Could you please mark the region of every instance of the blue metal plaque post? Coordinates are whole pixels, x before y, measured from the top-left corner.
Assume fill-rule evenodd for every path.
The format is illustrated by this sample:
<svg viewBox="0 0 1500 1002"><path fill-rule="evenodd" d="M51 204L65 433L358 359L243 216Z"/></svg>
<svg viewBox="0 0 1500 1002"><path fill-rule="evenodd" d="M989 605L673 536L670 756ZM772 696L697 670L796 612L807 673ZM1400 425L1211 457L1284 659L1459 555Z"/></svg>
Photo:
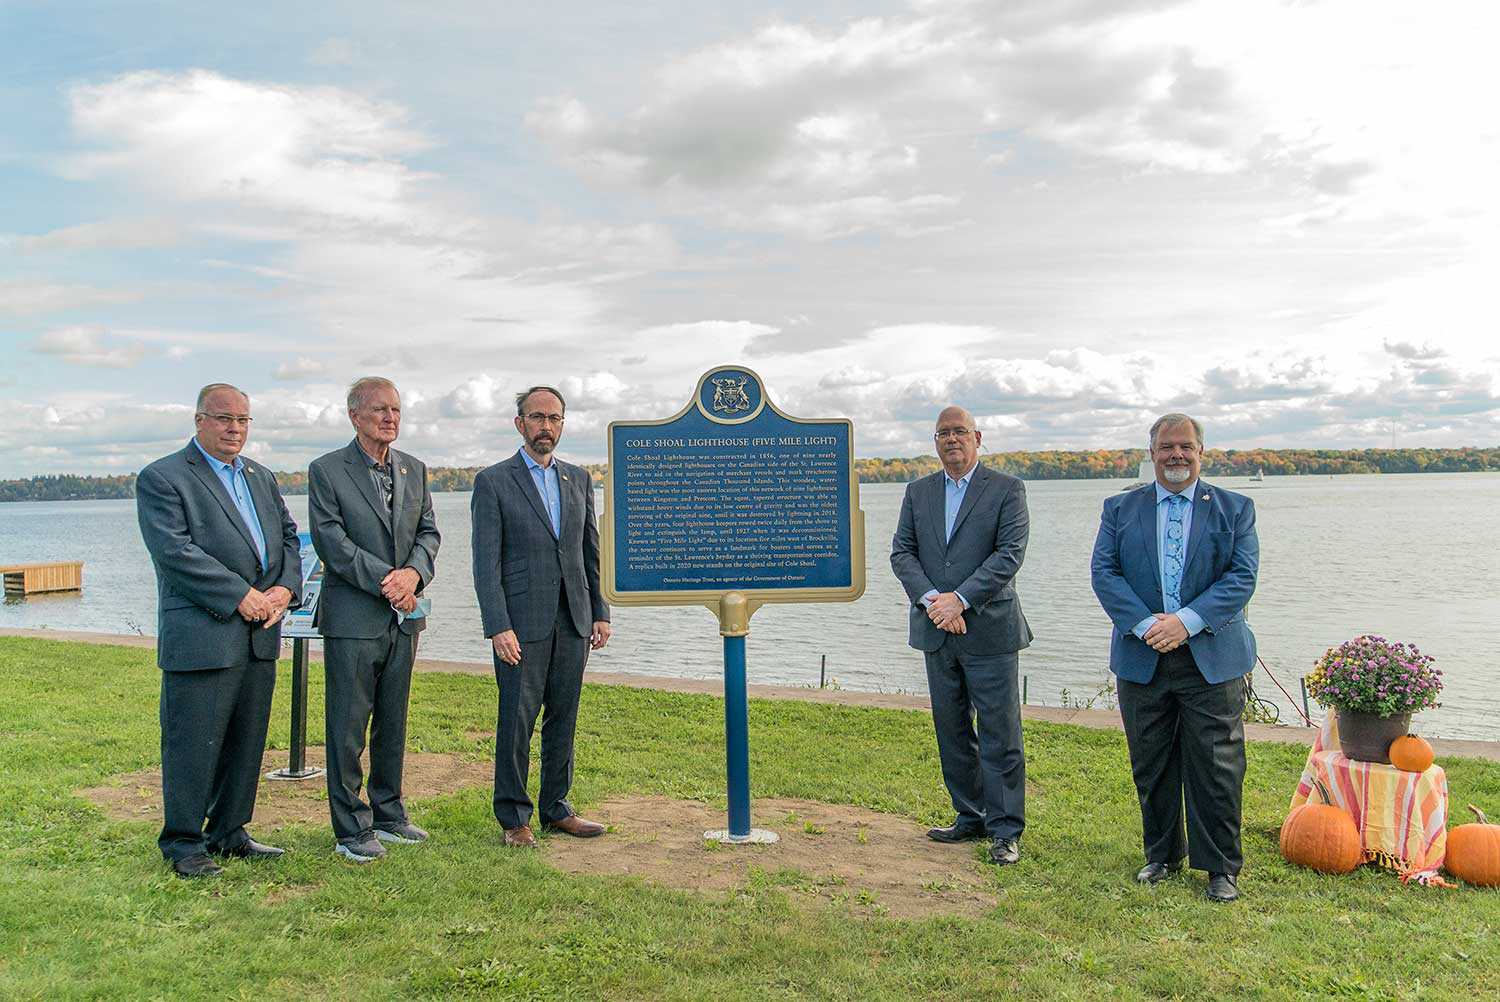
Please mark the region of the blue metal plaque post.
<svg viewBox="0 0 1500 1002"><path fill-rule="evenodd" d="M728 636L724 638L726 751L729 830L731 839L746 839L750 833L750 808L748 746L748 717L745 650L746 638L742 636Z"/></svg>
<svg viewBox="0 0 1500 1002"><path fill-rule="evenodd" d="M749 744L746 645L750 617L757 605L738 592L730 592L723 597L720 606L720 631L723 636L727 791L729 828L705 832L705 839L736 844L777 842L778 837L773 831L751 828L751 805L749 779Z"/></svg>

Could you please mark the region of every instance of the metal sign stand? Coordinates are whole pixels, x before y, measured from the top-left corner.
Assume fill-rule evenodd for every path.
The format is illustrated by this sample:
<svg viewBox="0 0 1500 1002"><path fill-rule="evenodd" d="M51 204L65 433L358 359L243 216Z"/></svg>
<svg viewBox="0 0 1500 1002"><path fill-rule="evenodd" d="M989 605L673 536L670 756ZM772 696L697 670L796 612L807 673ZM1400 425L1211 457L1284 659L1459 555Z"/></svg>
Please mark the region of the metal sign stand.
<svg viewBox="0 0 1500 1002"><path fill-rule="evenodd" d="M709 830L703 835L707 841L736 844L770 844L778 841L778 835L768 830L752 828L750 808L746 647L750 616L758 605L750 602L743 593L729 592L720 601L720 631L724 642L726 761L729 826L727 830Z"/></svg>
<svg viewBox="0 0 1500 1002"><path fill-rule="evenodd" d="M280 781L313 779L325 775L325 768L306 766L305 757L307 729L309 639L304 638L293 639L292 677L291 742L289 765L285 768L274 770L266 774L267 779Z"/></svg>

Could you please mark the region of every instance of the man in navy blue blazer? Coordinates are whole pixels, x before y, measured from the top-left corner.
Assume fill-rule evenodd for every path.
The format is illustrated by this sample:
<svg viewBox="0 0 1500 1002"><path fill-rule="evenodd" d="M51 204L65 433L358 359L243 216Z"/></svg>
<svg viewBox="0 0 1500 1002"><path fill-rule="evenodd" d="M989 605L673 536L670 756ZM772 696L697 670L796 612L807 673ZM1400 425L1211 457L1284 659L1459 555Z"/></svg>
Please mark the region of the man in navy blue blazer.
<svg viewBox="0 0 1500 1002"><path fill-rule="evenodd" d="M1256 585L1259 557L1253 502L1246 496L1200 482L1204 430L1196 419L1176 412L1159 418L1150 429L1150 447L1156 481L1105 501L1091 563L1092 587L1113 624L1109 668L1118 678L1119 702L1141 809L1146 862L1135 879L1152 885L1180 870L1185 854L1191 867L1209 872L1208 898L1225 902L1235 900L1242 861L1240 826L1245 759L1242 721L1247 675L1253 668L1257 647L1244 612Z"/></svg>
<svg viewBox="0 0 1500 1002"><path fill-rule="evenodd" d="M989 860L999 866L1020 861L1020 839L1025 827L1025 765L1018 680L1019 652L1033 640L1014 584L1028 547L1029 519L1024 482L979 463L982 434L967 410L951 405L938 415L934 438L943 469L908 484L892 543L891 565L909 598L909 644L924 653L941 771L957 815L952 825L930 829L927 837L944 843L990 838Z"/></svg>

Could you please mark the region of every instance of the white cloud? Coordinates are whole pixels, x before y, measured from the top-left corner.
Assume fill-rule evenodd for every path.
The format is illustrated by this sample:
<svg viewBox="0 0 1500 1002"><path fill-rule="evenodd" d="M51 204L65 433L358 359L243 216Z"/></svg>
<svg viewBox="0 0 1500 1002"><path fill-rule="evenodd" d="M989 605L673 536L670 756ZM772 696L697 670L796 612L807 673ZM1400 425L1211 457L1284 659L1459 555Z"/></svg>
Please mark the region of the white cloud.
<svg viewBox="0 0 1500 1002"><path fill-rule="evenodd" d="M71 326L48 331L33 341L32 350L41 354L56 356L68 363L92 367L115 368L130 368L155 350L137 341L110 337L101 326Z"/></svg>
<svg viewBox="0 0 1500 1002"><path fill-rule="evenodd" d="M132 289L108 289L76 283L22 280L0 280L0 314L10 313L20 315L47 314L94 306L134 302L143 298L143 293Z"/></svg>
<svg viewBox="0 0 1500 1002"><path fill-rule="evenodd" d="M303 380L310 376L323 375L327 370L326 363L304 356L299 356L293 359L286 360L277 365L272 374L273 378L280 381L292 381Z"/></svg>
<svg viewBox="0 0 1500 1002"><path fill-rule="evenodd" d="M136 72L102 84L74 86L69 95L73 126L80 136L108 148L72 159L71 170L79 179L122 173L144 186L182 199L236 203L351 220L389 222L411 221L408 191L423 177L395 159L425 149L429 142L405 126L403 109L331 87L295 87L230 79L202 69L180 74Z"/></svg>
<svg viewBox="0 0 1500 1002"><path fill-rule="evenodd" d="M482 373L464 381L441 399L439 409L443 416L453 418L466 418L492 414L499 403L503 406L503 400L496 397L503 397L504 389L498 381L488 374Z"/></svg>
<svg viewBox="0 0 1500 1002"><path fill-rule="evenodd" d="M77 225L53 230L43 234L16 236L13 241L18 250L24 253L79 250L153 248L176 245L183 238L182 230L176 222L166 219L118 219Z"/></svg>

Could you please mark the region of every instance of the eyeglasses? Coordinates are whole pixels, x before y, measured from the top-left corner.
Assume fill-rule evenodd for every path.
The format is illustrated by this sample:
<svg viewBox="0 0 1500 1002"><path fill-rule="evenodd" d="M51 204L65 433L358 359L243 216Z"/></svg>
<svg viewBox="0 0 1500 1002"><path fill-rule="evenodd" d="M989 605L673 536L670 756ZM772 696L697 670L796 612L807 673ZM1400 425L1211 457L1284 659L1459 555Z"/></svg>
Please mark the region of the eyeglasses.
<svg viewBox="0 0 1500 1002"><path fill-rule="evenodd" d="M946 439L965 439L969 437L973 434L973 430L966 428L944 428L936 431L934 438L940 441Z"/></svg>
<svg viewBox="0 0 1500 1002"><path fill-rule="evenodd" d="M564 423L565 417L561 414L547 414L540 412L534 412L526 415L526 420L535 424L547 424L560 426Z"/></svg>
<svg viewBox="0 0 1500 1002"><path fill-rule="evenodd" d="M223 413L214 413L198 412L196 416L209 419L223 427L237 426L241 428L247 428L253 419L247 415L235 415Z"/></svg>

